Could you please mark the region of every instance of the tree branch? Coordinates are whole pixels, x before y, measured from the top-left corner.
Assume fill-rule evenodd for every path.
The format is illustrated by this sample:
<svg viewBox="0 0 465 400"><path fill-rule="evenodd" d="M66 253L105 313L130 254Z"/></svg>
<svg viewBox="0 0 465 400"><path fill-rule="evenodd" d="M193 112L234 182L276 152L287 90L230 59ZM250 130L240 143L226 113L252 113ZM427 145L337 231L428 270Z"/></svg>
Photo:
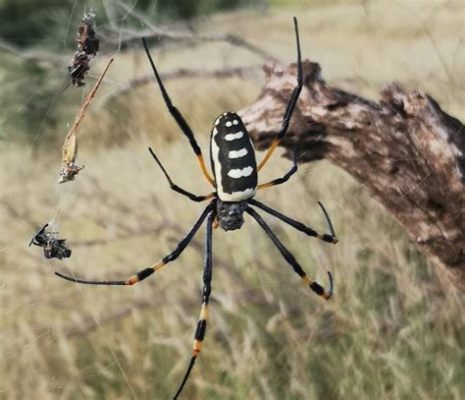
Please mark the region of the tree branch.
<svg viewBox="0 0 465 400"><path fill-rule="evenodd" d="M44 51L30 50L24 50L18 47L12 43L6 40L0 38L0 49L7 52L16 57L28 62L39 63L43 63L50 67L54 68L59 67L66 65L59 57L49 52Z"/></svg>
<svg viewBox="0 0 465 400"><path fill-rule="evenodd" d="M178 69L168 73L162 74L163 81L173 80L187 78L219 79L224 79L233 77L248 78L257 75L258 67L239 67L235 68L222 68L209 71L183 68ZM132 79L124 84L119 88L106 95L103 101L106 104L122 96L127 95L134 90L146 85L154 82L154 77L152 73L144 76Z"/></svg>
<svg viewBox="0 0 465 400"><path fill-rule="evenodd" d="M107 43L113 43L119 46L135 41L139 41L144 37L147 39L165 39L192 43L205 42L223 42L235 47L243 48L263 59L277 61L275 57L263 49L234 34L218 34L214 35L197 34L191 30L187 31L181 31L156 25L143 14L136 10L134 6L130 6L122 2L116 3L130 15L139 21L146 28L141 30L125 28L114 29L115 23L109 25L114 27L106 31L102 31L101 34Z"/></svg>
<svg viewBox="0 0 465 400"><path fill-rule="evenodd" d="M460 121L444 112L436 101L420 90L407 93L395 84L388 85L383 89L378 103L364 99L359 96L326 85L320 75L320 68L318 64L306 61L304 65L304 87L291 123L291 127L282 144L288 150L286 154L290 158L295 141L307 149L301 161L305 162L326 158L345 170L366 186L369 191L404 228L410 237L426 255L445 268L460 287L465 288L465 129ZM252 106L241 113L258 149L263 149L267 147L279 129L286 105L295 84L296 64L284 68L274 63L269 63L265 65L266 83L260 96Z"/></svg>

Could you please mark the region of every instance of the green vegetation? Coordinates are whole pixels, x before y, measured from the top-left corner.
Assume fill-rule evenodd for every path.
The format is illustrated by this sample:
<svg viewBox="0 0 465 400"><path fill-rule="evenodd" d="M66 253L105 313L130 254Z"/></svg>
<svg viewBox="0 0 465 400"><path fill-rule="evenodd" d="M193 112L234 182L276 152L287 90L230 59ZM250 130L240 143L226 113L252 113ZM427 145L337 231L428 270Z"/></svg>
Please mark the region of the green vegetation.
<svg viewBox="0 0 465 400"><path fill-rule="evenodd" d="M28 146L0 141L0 246L2 333L0 339L0 399L58 399L69 400L166 399L173 395L186 366L201 299L203 230L183 255L155 276L132 288L78 286L58 279L52 271L68 269L77 276L95 278L125 278L142 267L154 263L170 251L203 209L171 191L146 149L152 144L178 185L197 193L209 192L188 145L167 114L155 85L145 86L113 103L102 103L103 96L118 87L118 83L149 72L143 53L117 54L110 75L81 126L79 163L87 165L74 183L56 186L62 140L38 148L31 159ZM270 218L265 218L310 274L326 285L326 269L335 273L336 294L326 303L304 288L262 231L249 218L239 232L214 231L214 277L210 319L204 349L185 392L185 399L368 400L462 400L465 396L465 322L463 293L454 292L441 272L421 256L400 228L351 176L324 162L302 165L295 179L285 186L261 192L257 198L318 229L325 228L316 200L323 201L332 218L341 242L334 246L308 238ZM448 81L433 46L409 11L375 2L367 9L346 3L332 7L273 9L258 20L254 10L215 15L197 25L200 32L236 32L288 62L294 59L291 15L299 13L305 57L320 61L327 81L374 98L382 82L396 79L405 85L422 87L439 99L443 107L464 119L465 101L462 88ZM212 80L188 79L168 82L170 93L197 133L204 153L208 155L208 131L217 114L227 109L238 110L253 102L262 83L244 79ZM439 11L431 0L413 9L420 18L429 15L429 26L446 63L458 81L463 77L464 49L453 53L463 21L453 2ZM163 72L187 65L206 69L226 65L254 65L262 61L244 51L221 44L210 44L156 54ZM26 247L34 228L52 218L58 222L57 228L73 250L72 258L63 262L44 260L40 249ZM48 116L56 121L48 134L63 139L85 89L69 90L58 100L74 104L63 115L51 106ZM27 106L28 87L24 84L20 98L9 94L11 106L2 116L0 127L10 127L11 117L25 123L13 109ZM262 181L282 175L291 164L277 155L263 172ZM28 68L33 83L43 78ZM8 105L2 90L0 105ZM31 129L43 122L38 115ZM47 92L48 101L55 92Z"/></svg>
<svg viewBox="0 0 465 400"><path fill-rule="evenodd" d="M82 17L85 11L93 10L97 16L97 25L103 25L107 23L104 2L96 0L89 0L83 3L72 0L50 0L43 2L36 0L1 0L0 5L0 38L6 39L22 47L40 44L49 48L56 48L56 46L62 46L64 41L71 45L74 39L74 34L69 35L69 29L77 25ZM253 6L259 4L259 0L246 1L242 0L178 0L174 2L170 0L139 0L136 5L136 10L152 16L153 19L160 21L170 19L189 19L217 11L234 9L243 6ZM112 6L112 11L118 13L121 18L126 14L123 7Z"/></svg>

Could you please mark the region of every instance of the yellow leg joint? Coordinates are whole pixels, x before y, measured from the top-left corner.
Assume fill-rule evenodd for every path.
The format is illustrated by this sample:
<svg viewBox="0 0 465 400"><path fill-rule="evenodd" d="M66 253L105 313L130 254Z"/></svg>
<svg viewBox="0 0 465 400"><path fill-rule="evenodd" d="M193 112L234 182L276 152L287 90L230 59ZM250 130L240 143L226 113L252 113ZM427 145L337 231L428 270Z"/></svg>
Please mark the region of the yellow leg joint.
<svg viewBox="0 0 465 400"><path fill-rule="evenodd" d="M197 356L201 351L202 346L203 342L197 339L195 339L193 343L193 347L192 354L193 356Z"/></svg>
<svg viewBox="0 0 465 400"><path fill-rule="evenodd" d="M160 269L167 264L163 261L159 261L159 262L155 264L150 268L153 268L155 272L156 271Z"/></svg>
<svg viewBox="0 0 465 400"><path fill-rule="evenodd" d="M322 296L325 300L329 300L331 298L331 294L330 296L329 294L325 292Z"/></svg>
<svg viewBox="0 0 465 400"><path fill-rule="evenodd" d="M258 190L264 189L274 186L272 183L273 182L266 182L268 183L260 184L258 186Z"/></svg>
<svg viewBox="0 0 465 400"><path fill-rule="evenodd" d="M275 149L278 145L280 141L281 140L275 139L274 139L270 147L265 155L264 159L260 162L257 168L257 171L260 171L268 160Z"/></svg>
<svg viewBox="0 0 465 400"><path fill-rule="evenodd" d="M130 285L134 285L135 283L139 282L139 279L137 275L133 275L135 276L131 276L126 282L126 284Z"/></svg>
<svg viewBox="0 0 465 400"><path fill-rule="evenodd" d="M303 281L305 285L310 285L314 282L306 275L305 274L302 278Z"/></svg>
<svg viewBox="0 0 465 400"><path fill-rule="evenodd" d="M207 320L208 318L208 306L207 304L203 304L201 308L201 310L199 319L202 320Z"/></svg>
<svg viewBox="0 0 465 400"><path fill-rule="evenodd" d="M215 182L211 176L210 175L206 167L204 159L202 155L200 153L197 157L199 163L202 171L207 180L211 185L215 187Z"/></svg>

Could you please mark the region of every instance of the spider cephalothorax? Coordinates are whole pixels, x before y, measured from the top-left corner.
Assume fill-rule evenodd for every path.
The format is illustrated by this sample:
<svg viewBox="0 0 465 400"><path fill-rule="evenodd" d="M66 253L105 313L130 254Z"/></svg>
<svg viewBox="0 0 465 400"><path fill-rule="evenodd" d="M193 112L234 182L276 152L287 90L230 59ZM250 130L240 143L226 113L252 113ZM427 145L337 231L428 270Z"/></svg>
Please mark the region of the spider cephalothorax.
<svg viewBox="0 0 465 400"><path fill-rule="evenodd" d="M328 271L330 283L329 289L325 290L322 286L310 278L296 259L280 240L256 210L258 208L309 236L316 237L326 242L333 243L337 242L331 222L323 206L319 203L326 218L330 230L330 234L322 234L307 226L254 199L256 191L285 183L297 170L296 158L291 169L282 177L258 185L258 173L266 163L277 146L285 135L303 85L302 68L297 22L294 18L297 47L297 84L293 91L284 115L281 128L261 162L257 165L253 146L247 131L238 114L231 112L222 114L215 120L212 130L210 142L210 157L213 178L208 171L200 148L191 129L177 108L173 105L152 59L145 41L144 46L163 97L169 111L181 130L188 139L205 177L215 190L208 195L196 195L175 184L153 150L148 148L173 190L196 202L211 200L193 226L172 252L153 265L145 268L124 280L99 281L73 278L57 272L60 277L76 283L99 285L133 285L147 278L178 257L188 245L206 219L206 226L205 267L204 265L202 300L200 315L195 332L191 358L185 375L173 399L177 399L184 387L202 347L207 325L208 311L212 277L212 247L213 229L217 223L226 231L240 229L244 222L244 213L248 214L263 230L272 241L290 267L313 292L325 299L329 299L333 293L332 276Z"/></svg>
<svg viewBox="0 0 465 400"><path fill-rule="evenodd" d="M233 202L224 202L218 199L216 202L217 213L217 217L219 225L222 229L226 231L240 229L244 223L244 219L243 215L248 205L247 201Z"/></svg>

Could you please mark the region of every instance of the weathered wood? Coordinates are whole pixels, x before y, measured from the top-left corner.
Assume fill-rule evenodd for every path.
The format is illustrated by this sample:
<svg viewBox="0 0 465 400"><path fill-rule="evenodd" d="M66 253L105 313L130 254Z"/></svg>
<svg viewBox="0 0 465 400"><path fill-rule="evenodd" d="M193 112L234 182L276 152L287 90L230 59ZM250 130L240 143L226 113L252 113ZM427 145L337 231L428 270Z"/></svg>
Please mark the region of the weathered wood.
<svg viewBox="0 0 465 400"><path fill-rule="evenodd" d="M388 85L383 89L378 103L364 99L359 96L326 85L320 75L320 65L305 60L304 65L304 86L288 132L282 144L287 149L286 156L290 156L295 142L305 150L301 162L309 162L318 159L325 158L347 171L366 187L369 191L403 227L420 249L449 272L458 286L465 289L465 127L460 121L444 112L436 101L423 92L418 90L407 93L395 84ZM258 150L266 148L279 129L286 105L295 84L296 67L294 63L286 68L271 62L264 66L266 83L257 101L241 113Z"/></svg>

